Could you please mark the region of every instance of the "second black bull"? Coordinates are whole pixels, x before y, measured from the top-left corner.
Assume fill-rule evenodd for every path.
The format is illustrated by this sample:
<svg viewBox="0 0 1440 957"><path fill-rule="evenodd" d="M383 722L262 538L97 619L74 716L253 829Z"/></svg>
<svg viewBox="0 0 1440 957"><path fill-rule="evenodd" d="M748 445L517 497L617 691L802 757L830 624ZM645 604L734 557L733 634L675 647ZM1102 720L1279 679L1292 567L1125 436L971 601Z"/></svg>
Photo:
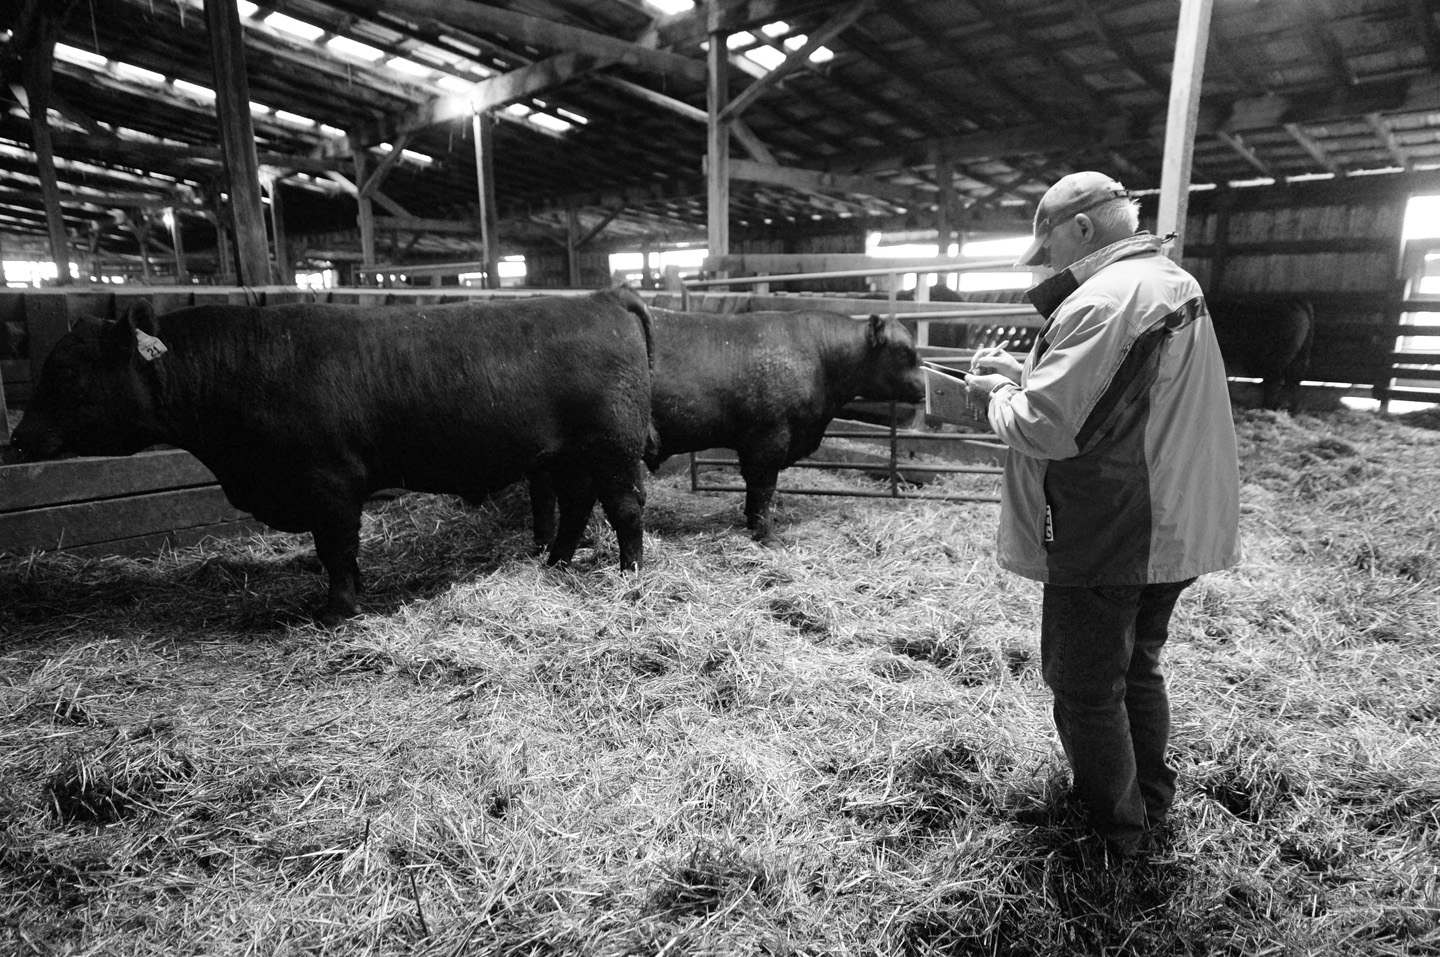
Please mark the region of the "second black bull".
<svg viewBox="0 0 1440 957"><path fill-rule="evenodd" d="M622 568L642 563L643 453L648 437L651 334L648 308L629 292L608 291L581 298L533 298L489 305L194 307L155 317L143 301L118 320L81 322L56 344L45 363L34 399L13 436L13 445L30 458L63 454L128 455L161 442L188 450L214 473L231 504L278 530L313 533L317 554L329 575L329 596L318 617L329 624L356 613L361 507L372 492L390 486L480 499L530 474L546 474L559 493L561 520L548 555L551 564L571 560L597 497L617 535Z"/></svg>
<svg viewBox="0 0 1440 957"><path fill-rule="evenodd" d="M1206 301L1228 374L1262 379L1262 405L1268 409L1294 409L1298 403L1300 384L1309 372L1315 325L1313 304L1304 299L1218 299Z"/></svg>
<svg viewBox="0 0 1440 957"><path fill-rule="evenodd" d="M854 398L923 402L926 388L912 337L900 321L873 316L863 322L832 312L686 313L653 309L656 349L651 411L658 444L646 453L646 463L653 471L670 456L716 448L735 450L746 489L744 512L748 529L757 540L771 535L770 509L779 472L818 449L830 421ZM536 540L543 545L553 530L553 494L540 476L530 481Z"/></svg>

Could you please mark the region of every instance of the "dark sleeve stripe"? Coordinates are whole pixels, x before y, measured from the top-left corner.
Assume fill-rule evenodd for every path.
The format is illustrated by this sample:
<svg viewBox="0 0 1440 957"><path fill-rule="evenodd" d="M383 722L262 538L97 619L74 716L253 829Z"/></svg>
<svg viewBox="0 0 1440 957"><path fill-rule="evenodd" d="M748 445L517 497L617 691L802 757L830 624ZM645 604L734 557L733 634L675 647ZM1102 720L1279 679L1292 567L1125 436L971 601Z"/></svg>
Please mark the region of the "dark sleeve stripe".
<svg viewBox="0 0 1440 957"><path fill-rule="evenodd" d="M1080 454L1088 451L1096 441L1108 434L1123 414L1153 383L1157 374L1161 347L1170 335L1195 321L1203 308L1203 299L1197 297L1188 301L1138 337L1113 378L1077 433L1076 442Z"/></svg>

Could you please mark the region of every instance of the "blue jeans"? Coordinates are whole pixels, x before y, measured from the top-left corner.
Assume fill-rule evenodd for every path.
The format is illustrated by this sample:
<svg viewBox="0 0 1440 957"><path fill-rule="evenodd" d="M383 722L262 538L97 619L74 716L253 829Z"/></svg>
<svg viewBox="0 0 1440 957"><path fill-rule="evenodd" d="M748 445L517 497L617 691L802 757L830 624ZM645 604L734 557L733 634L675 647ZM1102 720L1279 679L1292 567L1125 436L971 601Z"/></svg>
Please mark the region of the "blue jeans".
<svg viewBox="0 0 1440 957"><path fill-rule="evenodd" d="M1128 853L1137 847L1146 828L1163 821L1174 799L1176 772L1165 760L1170 728L1169 704L1159 657L1168 635L1169 620L1181 592L1193 582L1193 578L1182 582L1133 586L1093 588L1045 584L1043 592L1041 635L1042 675L1054 694L1054 720L1073 775L1074 794L1085 806L1090 825L1115 849Z"/></svg>

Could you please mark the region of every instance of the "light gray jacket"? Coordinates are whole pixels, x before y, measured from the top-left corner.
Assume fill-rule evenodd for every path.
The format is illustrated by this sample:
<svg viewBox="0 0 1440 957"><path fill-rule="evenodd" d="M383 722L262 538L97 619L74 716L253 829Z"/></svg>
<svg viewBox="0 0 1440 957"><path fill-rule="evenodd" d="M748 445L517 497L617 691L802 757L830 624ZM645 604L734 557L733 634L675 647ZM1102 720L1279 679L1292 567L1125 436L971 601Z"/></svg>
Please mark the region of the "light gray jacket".
<svg viewBox="0 0 1440 957"><path fill-rule="evenodd" d="M1159 238L1145 232L1099 250L1026 293L1048 320L1024 364L1020 386L1004 385L992 392L988 413L991 426L1008 447L998 537L998 564L1019 575L1046 583L1094 587L1180 581L1239 562L1237 449L1224 369L1203 295L1195 279L1160 252Z"/></svg>

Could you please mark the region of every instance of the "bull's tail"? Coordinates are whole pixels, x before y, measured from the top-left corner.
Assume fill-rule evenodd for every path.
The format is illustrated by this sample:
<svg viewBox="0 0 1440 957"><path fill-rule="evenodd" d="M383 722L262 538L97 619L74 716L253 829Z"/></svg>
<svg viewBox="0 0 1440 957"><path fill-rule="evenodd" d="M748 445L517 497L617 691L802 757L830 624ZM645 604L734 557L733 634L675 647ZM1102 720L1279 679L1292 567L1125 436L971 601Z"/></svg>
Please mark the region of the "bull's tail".
<svg viewBox="0 0 1440 957"><path fill-rule="evenodd" d="M647 363L652 373L654 372L655 355L653 325L653 316L648 306L635 290L629 284L623 284L615 289L625 307L640 320L645 339L647 356Z"/></svg>

